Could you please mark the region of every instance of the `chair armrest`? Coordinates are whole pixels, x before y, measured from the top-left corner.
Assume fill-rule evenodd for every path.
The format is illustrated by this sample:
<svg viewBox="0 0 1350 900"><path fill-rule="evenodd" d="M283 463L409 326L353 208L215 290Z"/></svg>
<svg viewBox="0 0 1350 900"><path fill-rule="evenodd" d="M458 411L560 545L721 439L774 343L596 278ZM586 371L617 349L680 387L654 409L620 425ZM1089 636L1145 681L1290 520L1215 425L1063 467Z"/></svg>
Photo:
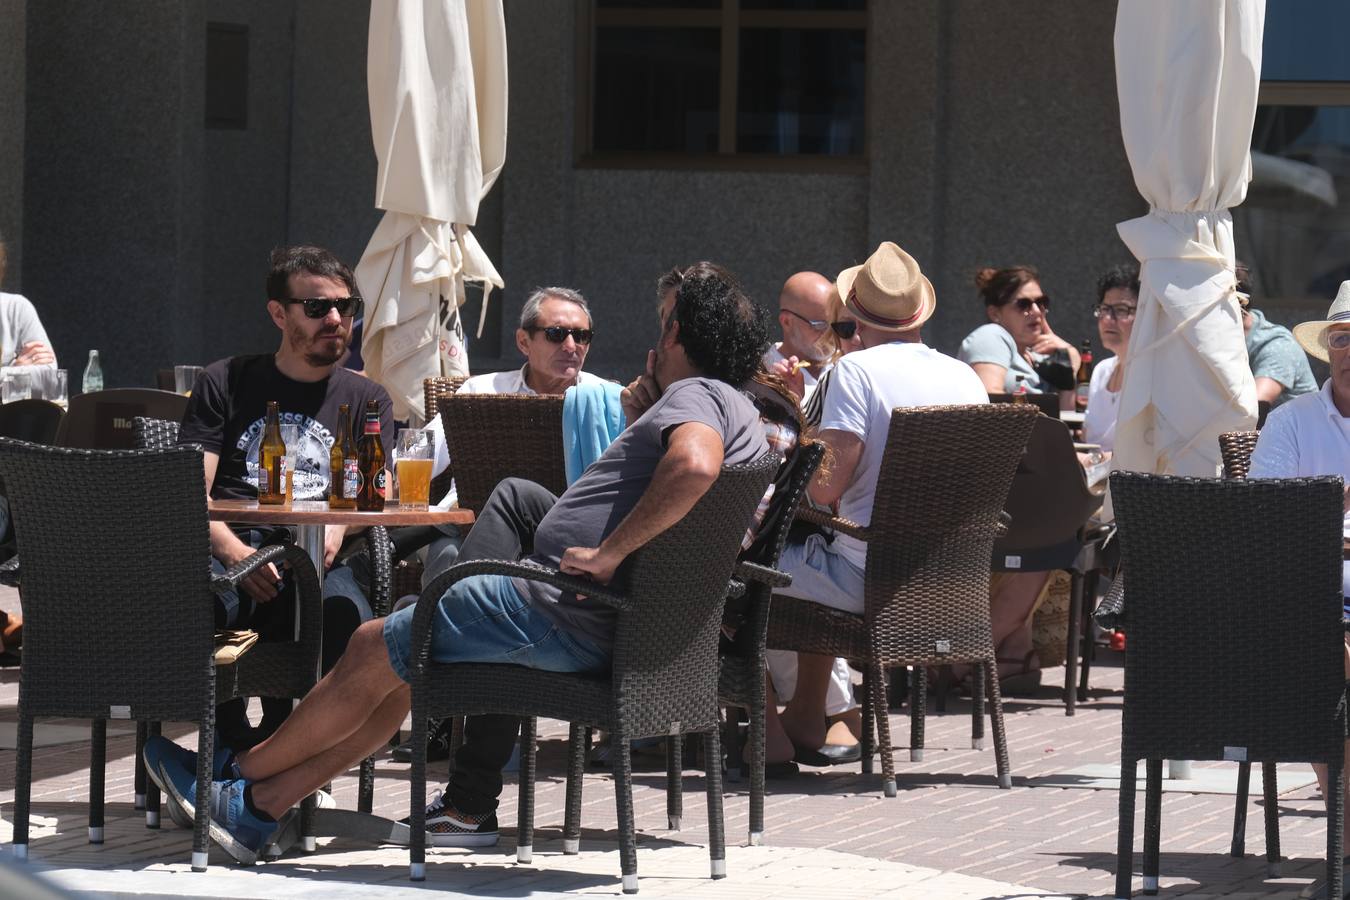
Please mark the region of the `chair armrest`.
<svg viewBox="0 0 1350 900"><path fill-rule="evenodd" d="M742 561L737 563L735 571L736 577L744 581L757 581L772 587L784 587L790 585L792 581L791 576L778 570L752 562Z"/></svg>
<svg viewBox="0 0 1350 900"><path fill-rule="evenodd" d="M739 599L746 594L747 588L745 581L734 577L729 580L726 595L726 600L734 600Z"/></svg>
<svg viewBox="0 0 1350 900"><path fill-rule="evenodd" d="M870 540L870 530L866 527L853 522L816 509L803 506L796 511L796 518L802 521L828 528L834 531L857 539L866 542Z"/></svg>
<svg viewBox="0 0 1350 900"><path fill-rule="evenodd" d="M1009 533L1012 520L1012 516L1005 510L1001 510L998 515L997 521L995 527L995 534L996 538L1004 537Z"/></svg>
<svg viewBox="0 0 1350 900"><path fill-rule="evenodd" d="M20 558L16 555L0 564L0 584L11 587L20 587Z"/></svg>
<svg viewBox="0 0 1350 900"><path fill-rule="evenodd" d="M1118 576L1113 582L1106 595L1093 613L1093 618L1102 628L1110 630L1122 627L1125 623L1124 606L1124 581L1123 576Z"/></svg>
<svg viewBox="0 0 1350 900"><path fill-rule="evenodd" d="M595 601L620 611L627 609L630 603L627 597L609 587L590 580L565 574L554 568L525 562L501 560L478 560L453 565L424 589L419 600L419 608L423 599L430 597L436 602L453 583L471 576L486 574L495 574L517 577L552 585L585 596L588 601Z"/></svg>

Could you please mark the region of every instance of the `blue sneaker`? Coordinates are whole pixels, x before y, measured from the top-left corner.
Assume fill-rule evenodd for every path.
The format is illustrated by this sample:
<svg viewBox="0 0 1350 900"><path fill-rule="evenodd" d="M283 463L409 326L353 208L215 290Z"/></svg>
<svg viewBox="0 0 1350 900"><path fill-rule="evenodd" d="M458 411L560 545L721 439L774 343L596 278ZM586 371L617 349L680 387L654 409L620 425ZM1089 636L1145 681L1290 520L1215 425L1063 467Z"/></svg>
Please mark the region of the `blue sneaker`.
<svg viewBox="0 0 1350 900"><path fill-rule="evenodd" d="M143 758L148 775L166 796L166 806L172 821L180 827L190 829L194 827L193 816L170 797L161 772L162 763L169 761L195 775L197 767L197 752L186 749L164 737L156 735L148 739L143 751ZM239 777L232 749L221 747L215 751L212 768L212 778L223 780Z"/></svg>
<svg viewBox="0 0 1350 900"><path fill-rule="evenodd" d="M240 778L212 782L209 801L210 809L209 833L211 838L237 861L248 866L256 863L259 854L277 832L279 827L277 821L265 821L249 811L244 801L244 793L250 782ZM197 787L195 772L185 769L172 760L163 759L160 770L168 795L190 815L195 817L195 803Z"/></svg>

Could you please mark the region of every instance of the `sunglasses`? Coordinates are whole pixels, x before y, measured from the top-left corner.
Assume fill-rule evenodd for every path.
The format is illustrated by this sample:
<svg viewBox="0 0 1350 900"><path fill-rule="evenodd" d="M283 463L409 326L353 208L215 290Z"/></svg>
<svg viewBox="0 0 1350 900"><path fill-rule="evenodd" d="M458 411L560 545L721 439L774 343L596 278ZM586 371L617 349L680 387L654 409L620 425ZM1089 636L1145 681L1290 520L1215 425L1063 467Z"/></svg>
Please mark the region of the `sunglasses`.
<svg viewBox="0 0 1350 900"><path fill-rule="evenodd" d="M569 328L561 326L550 326L546 327L532 326L525 330L532 336L538 332L542 331L547 341L556 344L561 344L570 336L577 345L588 345L592 340L594 332L589 328Z"/></svg>
<svg viewBox="0 0 1350 900"><path fill-rule="evenodd" d="M302 304L304 313L310 319L320 319L325 318L330 310L336 309L341 317L359 316L363 307L363 298L352 296L338 298L287 298L282 301L286 304Z"/></svg>
<svg viewBox="0 0 1350 900"><path fill-rule="evenodd" d="M1350 346L1350 331L1340 330L1342 331L1335 331L1327 332L1324 339L1326 346L1330 349L1343 350Z"/></svg>
<svg viewBox="0 0 1350 900"><path fill-rule="evenodd" d="M1023 313L1029 312L1033 305L1039 308L1043 313L1047 311L1050 304L1050 297L1043 295L1039 297L1021 297L1008 302L1014 304L1019 311Z"/></svg>
<svg viewBox="0 0 1350 900"><path fill-rule="evenodd" d="M1104 304L1096 307L1093 311L1094 317L1100 319L1105 318L1120 321L1128 321L1134 319L1137 307L1125 305L1108 305Z"/></svg>

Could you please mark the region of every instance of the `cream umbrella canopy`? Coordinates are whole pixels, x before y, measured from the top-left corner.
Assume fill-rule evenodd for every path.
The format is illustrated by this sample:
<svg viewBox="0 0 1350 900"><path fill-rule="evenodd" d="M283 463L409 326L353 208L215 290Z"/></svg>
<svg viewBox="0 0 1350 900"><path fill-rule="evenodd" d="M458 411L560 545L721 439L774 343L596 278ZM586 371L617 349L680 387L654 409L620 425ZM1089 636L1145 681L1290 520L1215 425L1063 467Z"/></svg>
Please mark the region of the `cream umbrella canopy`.
<svg viewBox="0 0 1350 900"><path fill-rule="evenodd" d="M1127 358L1118 418L1113 469L1213 477L1220 467L1217 439L1222 432L1255 427L1256 398L1235 291L1233 227L1229 209L1243 202L1252 171L1249 152L1260 78L1265 0L1119 0L1115 36L1115 52L1122 135L1136 185L1150 207L1148 215L1119 224L1119 234L1141 263L1141 291Z"/></svg>
<svg viewBox="0 0 1350 900"><path fill-rule="evenodd" d="M378 161L375 205L386 211L354 272L367 306L362 350L368 374L386 387L392 397L395 417L421 420L422 380L435 375L468 375L468 362L459 310L465 299L465 280L482 282L485 294L502 286L501 278L468 229L475 224L480 203L500 172L505 156L507 100L506 40L501 0L371 0L368 44L368 88L373 141Z"/></svg>

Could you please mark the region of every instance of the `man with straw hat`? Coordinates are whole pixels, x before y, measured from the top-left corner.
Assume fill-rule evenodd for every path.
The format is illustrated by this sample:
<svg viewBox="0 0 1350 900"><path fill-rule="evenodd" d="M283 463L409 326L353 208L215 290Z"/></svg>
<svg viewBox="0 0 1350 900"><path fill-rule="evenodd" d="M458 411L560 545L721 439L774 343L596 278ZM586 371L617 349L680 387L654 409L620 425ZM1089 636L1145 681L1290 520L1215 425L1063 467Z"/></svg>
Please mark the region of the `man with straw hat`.
<svg viewBox="0 0 1350 900"><path fill-rule="evenodd" d="M837 505L841 516L864 525L870 522L875 490L893 407L986 403L989 398L979 378L969 366L922 344L921 327L933 315L936 305L934 289L914 259L894 243L883 242L864 264L841 271L836 282L840 296L856 320L862 348L841 358L832 371L830 388L824 399L819 438L832 450L834 461L828 478L817 478L808 489L812 500L823 506ZM831 541L815 533L783 550L779 568L793 576L793 584L782 593L853 613L862 613L866 544L840 534ZM818 764L826 734L825 695L833 660L829 657L800 653L796 693L782 717L775 717L769 703L768 759L782 758L789 740L799 761Z"/></svg>
<svg viewBox="0 0 1350 900"><path fill-rule="evenodd" d="M1350 281L1343 281L1325 319L1298 323L1292 333L1306 353L1330 365L1331 375L1320 390L1298 396L1273 410L1262 429L1251 459L1250 478L1283 478L1332 475L1341 477L1350 485ZM1327 771L1325 766L1314 765L1323 795L1327 793ZM1350 564L1343 564L1343 595L1350 599ZM1346 490L1345 536L1350 537L1350 488ZM1350 650L1347 646L1346 677L1350 681ZM1350 766L1350 743L1347 743L1346 763ZM1350 835L1342 851L1350 854ZM1347 783L1347 800L1350 800L1350 783Z"/></svg>

